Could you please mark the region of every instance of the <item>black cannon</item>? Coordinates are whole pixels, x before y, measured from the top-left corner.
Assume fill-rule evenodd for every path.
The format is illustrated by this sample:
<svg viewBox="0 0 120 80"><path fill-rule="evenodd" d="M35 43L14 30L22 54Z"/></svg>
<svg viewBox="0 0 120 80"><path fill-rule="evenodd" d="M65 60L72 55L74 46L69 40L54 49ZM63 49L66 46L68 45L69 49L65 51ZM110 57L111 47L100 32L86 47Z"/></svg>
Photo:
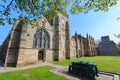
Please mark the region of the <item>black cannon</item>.
<svg viewBox="0 0 120 80"><path fill-rule="evenodd" d="M88 78L93 80L93 78L94 80L97 75L98 77L98 70L97 65L93 64L92 64L88 62L78 61L80 62L71 62L71 64L69 66L69 73L75 74Z"/></svg>

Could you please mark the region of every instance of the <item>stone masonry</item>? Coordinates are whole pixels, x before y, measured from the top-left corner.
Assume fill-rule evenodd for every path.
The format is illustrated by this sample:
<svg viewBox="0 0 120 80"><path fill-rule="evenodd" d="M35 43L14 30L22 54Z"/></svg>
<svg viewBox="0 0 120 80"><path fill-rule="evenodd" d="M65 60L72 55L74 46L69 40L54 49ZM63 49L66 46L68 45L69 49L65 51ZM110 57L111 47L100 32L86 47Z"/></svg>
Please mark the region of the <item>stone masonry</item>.
<svg viewBox="0 0 120 80"><path fill-rule="evenodd" d="M101 38L101 42L99 44L99 54L102 55L109 56L118 55L116 47L116 44L112 41L110 41L109 36L104 36L102 37Z"/></svg>

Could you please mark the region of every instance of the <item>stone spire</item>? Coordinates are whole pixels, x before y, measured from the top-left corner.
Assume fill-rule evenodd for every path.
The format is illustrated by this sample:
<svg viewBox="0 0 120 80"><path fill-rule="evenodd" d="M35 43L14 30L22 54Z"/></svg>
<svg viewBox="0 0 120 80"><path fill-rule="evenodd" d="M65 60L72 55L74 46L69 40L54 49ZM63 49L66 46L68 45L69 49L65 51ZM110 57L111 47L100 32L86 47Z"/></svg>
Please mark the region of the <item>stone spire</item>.
<svg viewBox="0 0 120 80"><path fill-rule="evenodd" d="M76 30L75 32L75 36L77 36L78 35Z"/></svg>
<svg viewBox="0 0 120 80"><path fill-rule="evenodd" d="M86 35L87 39L88 37L88 32Z"/></svg>

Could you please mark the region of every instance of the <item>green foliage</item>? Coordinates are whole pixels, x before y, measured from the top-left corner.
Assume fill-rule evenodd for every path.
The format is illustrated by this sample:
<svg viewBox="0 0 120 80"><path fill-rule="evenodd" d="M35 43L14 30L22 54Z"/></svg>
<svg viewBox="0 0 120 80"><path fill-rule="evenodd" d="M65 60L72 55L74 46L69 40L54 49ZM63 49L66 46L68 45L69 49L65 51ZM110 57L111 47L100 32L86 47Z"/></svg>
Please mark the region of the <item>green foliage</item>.
<svg viewBox="0 0 120 80"><path fill-rule="evenodd" d="M119 43L115 46L117 46L118 53L120 53L120 43Z"/></svg>
<svg viewBox="0 0 120 80"><path fill-rule="evenodd" d="M113 6L113 5L117 4L117 0L72 0L74 1L73 4L72 9L71 7L71 12L72 14L76 14L77 13L78 14L82 12L87 13L88 13L88 11L92 10L97 11L101 10L102 11L108 11L109 7Z"/></svg>
<svg viewBox="0 0 120 80"><path fill-rule="evenodd" d="M114 35L115 37L120 38L120 34L116 35L115 33Z"/></svg>
<svg viewBox="0 0 120 80"><path fill-rule="evenodd" d="M116 4L117 2L117 0L2 0L1 2L5 4L0 4L0 25L4 25L6 19L8 23L11 24L16 20L14 19L20 15L23 17L21 18L27 18L28 22L29 21L33 19L36 19L43 16L47 17L49 20L53 18L59 13L66 14L66 12L68 8L68 6L70 6L69 10L72 14L87 13L88 13L88 11L92 10L97 11L101 10L104 11L108 11L109 7L110 7ZM16 14L18 15L13 15Z"/></svg>
<svg viewBox="0 0 120 80"><path fill-rule="evenodd" d="M0 80L68 80L64 78L54 74L48 71L53 68L47 66L41 67L40 67L31 69L23 70L14 72L0 73Z"/></svg>
<svg viewBox="0 0 120 80"><path fill-rule="evenodd" d="M37 28L37 32L40 32L40 28Z"/></svg>
<svg viewBox="0 0 120 80"><path fill-rule="evenodd" d="M90 62L94 64L97 64L99 70L103 70L107 71L116 72L120 73L120 68L119 70L120 66L120 56L96 56L94 57L85 57L77 58L69 60L59 61L61 62L56 61L52 62L55 64L64 66L68 65L73 61L86 61Z"/></svg>

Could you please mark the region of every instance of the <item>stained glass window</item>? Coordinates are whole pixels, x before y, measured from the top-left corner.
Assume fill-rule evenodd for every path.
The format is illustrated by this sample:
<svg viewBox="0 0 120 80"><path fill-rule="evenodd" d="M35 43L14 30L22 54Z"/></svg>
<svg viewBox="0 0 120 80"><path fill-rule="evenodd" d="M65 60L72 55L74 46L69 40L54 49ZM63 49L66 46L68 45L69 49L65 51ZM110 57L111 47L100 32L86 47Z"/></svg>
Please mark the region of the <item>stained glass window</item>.
<svg viewBox="0 0 120 80"><path fill-rule="evenodd" d="M46 31L45 29L44 31L43 27L41 30L40 28L40 31L35 33L34 36L33 44L33 48L49 48L49 35Z"/></svg>

